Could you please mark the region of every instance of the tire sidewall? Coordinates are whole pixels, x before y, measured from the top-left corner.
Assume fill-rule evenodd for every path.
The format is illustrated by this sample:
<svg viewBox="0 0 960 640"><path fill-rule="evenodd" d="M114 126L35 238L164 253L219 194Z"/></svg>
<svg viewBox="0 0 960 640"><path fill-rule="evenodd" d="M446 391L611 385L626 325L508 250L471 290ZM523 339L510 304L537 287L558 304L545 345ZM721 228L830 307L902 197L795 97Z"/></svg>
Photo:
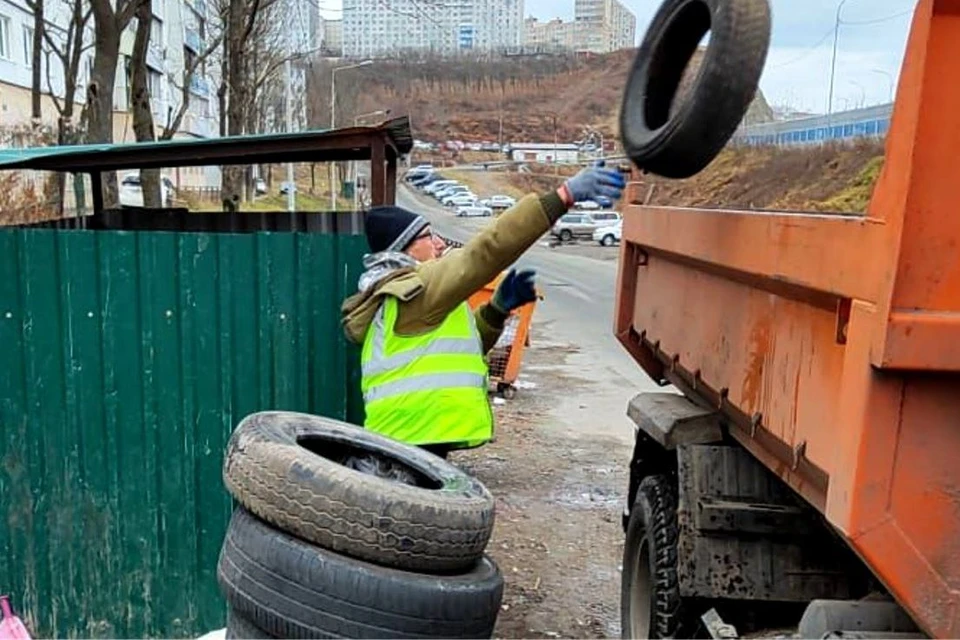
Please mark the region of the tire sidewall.
<svg viewBox="0 0 960 640"><path fill-rule="evenodd" d="M648 153L654 153L668 141L694 110L702 88L708 60L715 46L708 45L688 98L663 126L651 130L647 125L645 105L641 102L638 108L633 108L634 101L645 95L651 63L658 48L662 46L665 37L664 28L672 22L678 14L692 4L705 4L711 14L711 30L722 28L717 21L722 20L715 8L717 0L667 0L661 6L648 29L639 49L625 89L621 112L621 130L624 141L628 146L649 148ZM631 118L631 112L643 116Z"/></svg>
<svg viewBox="0 0 960 640"><path fill-rule="evenodd" d="M626 153L638 168L670 178L684 178L692 176L710 163L733 135L755 98L770 42L770 12L767 0L665 0L647 31L630 72L621 108L621 135ZM679 14L694 5L701 5L710 15L709 31L711 38L690 89L663 125L655 129L649 129L647 117L648 96L650 92L650 73L656 54L665 47L669 37L675 37L676 20ZM745 10L759 22L744 20ZM736 59L736 72L730 67Z"/></svg>

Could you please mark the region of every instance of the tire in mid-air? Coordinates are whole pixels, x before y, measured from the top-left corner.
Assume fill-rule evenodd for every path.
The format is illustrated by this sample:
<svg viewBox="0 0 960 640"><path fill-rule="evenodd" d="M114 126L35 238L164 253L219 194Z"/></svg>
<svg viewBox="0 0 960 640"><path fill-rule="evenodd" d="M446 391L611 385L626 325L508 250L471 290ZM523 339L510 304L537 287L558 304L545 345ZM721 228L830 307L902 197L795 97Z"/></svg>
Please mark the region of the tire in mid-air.
<svg viewBox="0 0 960 640"><path fill-rule="evenodd" d="M771 14L768 0L664 0L646 33L630 71L622 102L620 129L625 152L639 169L670 178L687 178L699 172L713 160L735 133L755 97L769 48L771 32ZM702 39L709 31L710 39L689 90L681 91L681 80Z"/></svg>

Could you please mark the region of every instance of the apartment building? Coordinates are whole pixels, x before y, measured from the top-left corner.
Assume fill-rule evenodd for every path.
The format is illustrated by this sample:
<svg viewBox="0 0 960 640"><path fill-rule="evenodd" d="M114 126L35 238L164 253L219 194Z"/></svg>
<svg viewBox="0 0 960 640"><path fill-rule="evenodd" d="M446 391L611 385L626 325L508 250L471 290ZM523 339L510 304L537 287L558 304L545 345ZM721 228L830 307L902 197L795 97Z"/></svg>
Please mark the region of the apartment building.
<svg viewBox="0 0 960 640"><path fill-rule="evenodd" d="M542 51L560 51L576 49L576 22L564 21L558 18L546 22L542 22L535 18L531 17L526 19L524 26L524 47L529 50Z"/></svg>
<svg viewBox="0 0 960 640"><path fill-rule="evenodd" d="M636 16L618 0L575 0L575 25L577 46L578 50L596 53L605 53L635 46L636 38Z"/></svg>
<svg viewBox="0 0 960 640"><path fill-rule="evenodd" d="M343 20L339 19L335 20L325 19L323 23L323 35L321 45L323 54L328 56L338 57L343 55Z"/></svg>
<svg viewBox="0 0 960 640"><path fill-rule="evenodd" d="M523 0L446 0L442 2L424 2L420 0L343 0L343 55L355 58L397 55L407 52L419 52L446 55L475 51L489 51L518 47L523 41Z"/></svg>
<svg viewBox="0 0 960 640"><path fill-rule="evenodd" d="M159 129L166 120L169 110L178 108L182 97L180 87L185 66L204 52L209 38L210 8L205 0L154 0L150 43L147 60L154 115ZM33 16L25 0L0 0L0 126L17 126L30 123L32 60ZM181 134L202 137L217 135L216 98L212 86L220 65L208 59L196 73L190 87L190 105L181 128ZM122 35L114 95L115 141L133 140L132 125L129 121L129 64L135 32L135 21ZM45 7L48 28L55 38L69 26L69 5L61 0L47 0ZM45 93L49 93L46 77L55 96L64 96L64 71L55 56L42 60ZM82 103L92 69L93 51L92 46L83 53L77 85L77 100ZM43 101L43 122L54 125L58 116L52 101L47 94ZM84 39L91 44L94 38L92 18Z"/></svg>

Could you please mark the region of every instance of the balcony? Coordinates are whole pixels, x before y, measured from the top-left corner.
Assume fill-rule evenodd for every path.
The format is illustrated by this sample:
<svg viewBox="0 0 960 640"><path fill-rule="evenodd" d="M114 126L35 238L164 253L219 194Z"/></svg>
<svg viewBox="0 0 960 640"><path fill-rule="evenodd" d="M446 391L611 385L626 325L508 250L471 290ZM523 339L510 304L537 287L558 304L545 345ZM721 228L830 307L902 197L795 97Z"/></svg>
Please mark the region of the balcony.
<svg viewBox="0 0 960 640"><path fill-rule="evenodd" d="M195 12L200 16L206 18L206 0L186 0L186 4Z"/></svg>
<svg viewBox="0 0 960 640"><path fill-rule="evenodd" d="M190 90L193 94L206 99L210 93L210 85L208 80L196 74L194 74L191 79L190 86Z"/></svg>
<svg viewBox="0 0 960 640"><path fill-rule="evenodd" d="M198 31L187 27L184 34L184 45L196 54L201 53L202 45L203 44Z"/></svg>
<svg viewBox="0 0 960 640"><path fill-rule="evenodd" d="M146 62L148 67L158 72L163 73L165 70L163 53L159 47L155 46L151 43L147 50Z"/></svg>

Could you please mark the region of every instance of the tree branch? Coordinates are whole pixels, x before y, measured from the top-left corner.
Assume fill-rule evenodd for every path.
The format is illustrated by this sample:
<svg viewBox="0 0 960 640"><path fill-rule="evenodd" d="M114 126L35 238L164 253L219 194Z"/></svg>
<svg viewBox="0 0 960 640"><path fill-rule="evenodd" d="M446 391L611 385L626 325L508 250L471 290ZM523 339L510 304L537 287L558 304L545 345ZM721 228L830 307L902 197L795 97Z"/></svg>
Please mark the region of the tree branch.
<svg viewBox="0 0 960 640"><path fill-rule="evenodd" d="M242 37L238 43L241 47L247 42L253 30L256 20L257 14L259 10L261 0L253 0L249 13L247 17L247 22L244 28Z"/></svg>
<svg viewBox="0 0 960 640"><path fill-rule="evenodd" d="M46 76L48 91L57 112L62 116L64 112L64 106L57 97L53 87L50 69L51 71L51 66L49 58L49 52L46 52L47 54Z"/></svg>
<svg viewBox="0 0 960 640"><path fill-rule="evenodd" d="M223 39L225 33L221 32L217 37L213 39L204 51L193 59L192 63L184 70L183 83L181 87L181 100L175 116L171 119L172 108L168 108L167 119L161 139L166 140L171 139L179 129L190 104L190 85L197 70L213 53L219 46Z"/></svg>
<svg viewBox="0 0 960 640"><path fill-rule="evenodd" d="M116 18L118 30L122 31L127 28L130 22L137 13L145 0L127 0L121 5L119 0L118 0Z"/></svg>

